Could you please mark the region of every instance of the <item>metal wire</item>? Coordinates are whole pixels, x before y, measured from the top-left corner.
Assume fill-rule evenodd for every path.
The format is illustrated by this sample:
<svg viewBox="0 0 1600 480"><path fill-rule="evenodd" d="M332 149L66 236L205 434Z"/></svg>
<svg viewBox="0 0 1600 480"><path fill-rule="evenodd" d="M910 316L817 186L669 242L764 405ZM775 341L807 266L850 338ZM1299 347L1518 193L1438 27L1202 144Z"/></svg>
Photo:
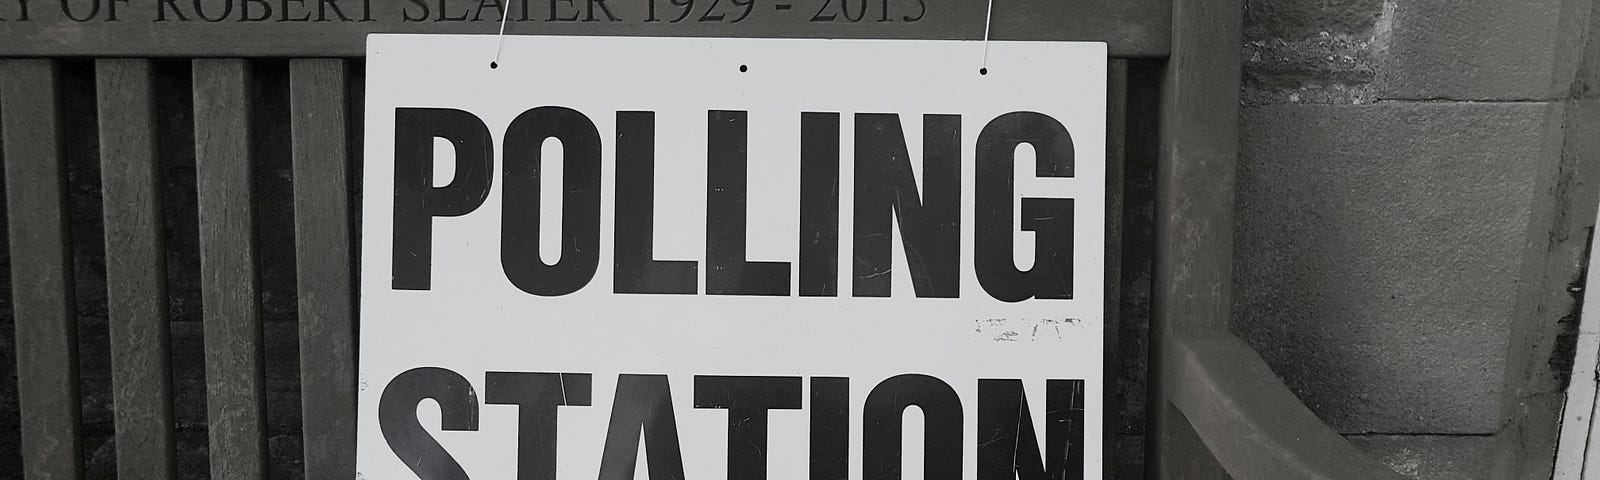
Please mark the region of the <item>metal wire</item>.
<svg viewBox="0 0 1600 480"><path fill-rule="evenodd" d="M509 1L501 5L501 12L502 18L500 24L499 33L497 37L497 45L495 54L490 64L491 69L498 69L498 61L503 50L506 26L509 15Z"/></svg>
<svg viewBox="0 0 1600 480"><path fill-rule="evenodd" d="M987 62L989 51L990 31L992 23L993 0L988 0L987 5L984 29L983 46L983 55L980 67L980 73L986 74L987 70Z"/></svg>

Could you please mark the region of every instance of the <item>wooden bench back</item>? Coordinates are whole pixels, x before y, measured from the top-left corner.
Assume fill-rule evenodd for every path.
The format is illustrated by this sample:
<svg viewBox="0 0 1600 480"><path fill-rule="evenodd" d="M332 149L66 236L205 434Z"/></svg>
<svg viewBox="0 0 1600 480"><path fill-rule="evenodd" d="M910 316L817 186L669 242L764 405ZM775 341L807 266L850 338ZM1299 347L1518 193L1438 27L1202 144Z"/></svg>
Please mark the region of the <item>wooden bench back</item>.
<svg viewBox="0 0 1600 480"><path fill-rule="evenodd" d="M344 478L353 468L356 331L354 248L358 231L353 191L359 187L360 72L366 34L375 32L494 33L499 27L498 0L164 0L146 3L111 0L27 0L27 13L0 0L0 158L4 159L23 462L27 478L78 478L86 472L82 404L90 389L113 393L117 474L122 478L176 478L178 451L174 375L195 366L175 361L166 262L172 251L164 217L196 218L198 269L199 284L209 473L212 478L264 478L268 471L268 360L267 323L263 317L263 270L285 266L263 263L291 257L297 308L300 427L306 478ZM694 3L665 0L510 0L510 34L536 34L820 37L841 38L980 39L984 31L985 3L953 0L698 0ZM1116 57L1162 57L1167 53L1170 5L1164 0L1001 0L994 8L993 39L1105 40ZM101 196L110 378L81 373L77 307L72 248L72 198L86 188ZM260 132L286 124L291 159L293 254L273 254L282 244L263 245L261 229L275 228L260 213L273 208L253 183L271 146ZM97 143L99 185L70 182L64 145L75 142ZM288 61L288 110L262 104L258 63ZM192 158L192 201L163 200L163 162ZM187 61L190 80L181 102L158 95L156 66ZM65 63L92 61L93 93L63 88ZM1112 92L1126 92L1126 62L1117 59L1113 67ZM162 119L180 114L192 120L175 131L161 127ZM96 132L70 131L68 126L95 125ZM64 108L73 103L92 104L88 112ZM1124 98L1113 96L1112 109L1120 112Z"/></svg>
<svg viewBox="0 0 1600 480"><path fill-rule="evenodd" d="M299 427L305 478L347 478L354 469L357 318L355 295L362 62L366 33L495 33L499 0L0 0L0 156L3 160L23 478L82 478L93 447L85 445L82 413L87 391L111 391L117 475L121 478L155 479L202 476L180 468L180 413L198 407L175 386L195 362L177 360L172 285L198 284L207 457L203 470L213 478L267 478L272 401L268 360L285 349L299 352L293 364L300 400ZM1155 280L1149 473L1160 478L1317 478L1383 478L1388 470L1366 458L1310 414L1249 348L1227 333L1233 167L1236 155L1240 0L998 0L993 6L993 39L1106 41L1111 53L1108 108L1108 207L1120 214L1130 59L1149 59L1163 71L1157 184ZM819 37L828 38L980 39L988 5L974 0L508 0L511 34ZM90 257L103 258L110 376L82 374L77 293L84 290L72 247L81 226L103 235ZM1121 217L1108 215L1107 378L1116 378ZM267 199L258 191L264 160L285 151L292 194ZM293 295L294 336L275 344L263 307ZM66 157L92 142L100 182L73 180ZM194 245L195 271L166 272L176 244ZM84 196L100 199L100 218L76 223L71 206ZM262 70L284 71L287 92L262 96ZM291 272L293 291L262 289L272 272ZM179 157L192 162L192 178L172 178L163 166ZM188 83L173 87L156 74L177 61ZM193 219L194 228L174 237L165 218ZM175 181L194 194L175 202L162 192ZM292 214L277 224L262 217L292 202ZM292 242L260 242L284 229L292 230ZM68 77L92 80L92 88L66 88ZM1108 433L1120 423L1107 415Z"/></svg>

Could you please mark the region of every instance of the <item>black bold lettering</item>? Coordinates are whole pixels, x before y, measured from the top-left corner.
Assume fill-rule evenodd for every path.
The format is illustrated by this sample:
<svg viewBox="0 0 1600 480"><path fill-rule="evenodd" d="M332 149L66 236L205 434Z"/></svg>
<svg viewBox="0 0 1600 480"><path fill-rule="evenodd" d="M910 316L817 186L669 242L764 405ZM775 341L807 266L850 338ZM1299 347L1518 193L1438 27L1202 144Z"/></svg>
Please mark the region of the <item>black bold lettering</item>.
<svg viewBox="0 0 1600 480"><path fill-rule="evenodd" d="M695 408L719 408L728 410L727 455L727 475L729 479L762 480L767 479L768 411L772 409L799 409L802 405L802 379L797 377L725 376L695 376Z"/></svg>
<svg viewBox="0 0 1600 480"><path fill-rule="evenodd" d="M694 294L698 292L698 264L694 261L655 261L653 254L654 228L654 156L655 146L654 111L625 111L616 113L616 171L614 293L672 294Z"/></svg>
<svg viewBox="0 0 1600 480"><path fill-rule="evenodd" d="M799 295L804 296L837 296L838 275L840 134L838 113L804 112L801 117L801 168L799 248Z"/></svg>
<svg viewBox="0 0 1600 480"><path fill-rule="evenodd" d="M653 480L684 480L681 452L672 405L669 382L665 375L642 375L624 374L619 376L613 407L609 422L598 478L602 480L633 480L642 433L647 459L648 477Z"/></svg>
<svg viewBox="0 0 1600 480"><path fill-rule="evenodd" d="M707 293L718 295L750 295L789 296L789 264L785 262L751 262L746 259L747 246L746 209L748 180L747 147L747 111L708 111L707 198Z"/></svg>
<svg viewBox="0 0 1600 480"><path fill-rule="evenodd" d="M1034 265L1027 271L1018 270L1013 259L1013 212L1015 153L1019 144L1028 143L1036 153L1036 175L1040 177L1073 177L1075 167L1074 145L1069 132L1055 119L1036 112L1013 112L997 117L981 131L976 145L975 202L975 272L982 288L998 301L1015 302L1030 298L1053 299L1071 299L1072 295L1074 200L1058 198L1025 198L1021 200L1021 228L1035 233Z"/></svg>
<svg viewBox="0 0 1600 480"><path fill-rule="evenodd" d="M978 394L977 480L1080 480L1084 478L1084 382L1080 380L1048 380L1046 384L1046 448L1041 454L1022 382L1014 379L980 379Z"/></svg>
<svg viewBox="0 0 1600 480"><path fill-rule="evenodd" d="M522 291L543 296L559 296L577 291L591 280L598 267L601 188L601 146L598 132L594 124L582 114L569 108L547 106L526 111L511 122L505 136L501 261L508 279ZM539 255L540 182L542 167L541 146L547 138L554 138L562 144L563 154L561 253L555 265L546 265Z"/></svg>
<svg viewBox="0 0 1600 480"><path fill-rule="evenodd" d="M855 128L854 271L853 295L861 297L890 297L893 257L891 222L897 219L916 297L953 298L959 296L960 276L960 117L956 115L924 115L923 187L920 199L898 114L856 114Z"/></svg>
<svg viewBox="0 0 1600 480"><path fill-rule="evenodd" d="M456 372L436 367L422 367L406 371L389 382L380 398L378 421L383 436L393 452L404 463L422 480L467 480L468 476L457 461L431 436L416 417L416 407L424 399L436 400L441 413L441 429L448 431L477 431L479 422L478 398L471 384Z"/></svg>
<svg viewBox="0 0 1600 480"><path fill-rule="evenodd" d="M400 290L427 290L431 287L432 217L465 215L480 206L489 193L493 165L493 146L489 130L477 116L461 110L432 108L397 108L395 112L395 136L394 227L392 261L392 288ZM444 138L453 144L455 151L455 170L451 184L441 187L433 186L434 138Z"/></svg>
<svg viewBox="0 0 1600 480"><path fill-rule="evenodd" d="M922 411L924 419L924 479L929 480L960 480L962 473L962 445L963 414L959 396L949 385L934 377L917 374L903 374L884 380L870 392L864 404L863 419L863 474L865 480L901 480L903 415L906 408L916 406Z"/></svg>
<svg viewBox="0 0 1600 480"><path fill-rule="evenodd" d="M485 404L518 405L517 480L555 480L557 453L557 406L587 406L591 405L592 379L590 374L564 373L487 372L485 383Z"/></svg>
<svg viewBox="0 0 1600 480"><path fill-rule="evenodd" d="M811 381L810 408L810 480L848 480L849 458L849 379L840 377L813 377Z"/></svg>

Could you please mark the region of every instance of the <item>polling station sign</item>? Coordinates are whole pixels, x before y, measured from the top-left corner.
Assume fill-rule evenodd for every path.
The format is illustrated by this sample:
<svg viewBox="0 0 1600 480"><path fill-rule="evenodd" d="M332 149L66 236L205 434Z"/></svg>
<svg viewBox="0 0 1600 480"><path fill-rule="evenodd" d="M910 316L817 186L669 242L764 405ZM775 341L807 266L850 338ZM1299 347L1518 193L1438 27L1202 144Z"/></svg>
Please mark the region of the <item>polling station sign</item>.
<svg viewBox="0 0 1600 480"><path fill-rule="evenodd" d="M494 69L495 36L375 35L368 42L363 183L358 471L366 479L972 479L1101 478L1103 236L1106 49L1094 43L646 38L508 37Z"/></svg>

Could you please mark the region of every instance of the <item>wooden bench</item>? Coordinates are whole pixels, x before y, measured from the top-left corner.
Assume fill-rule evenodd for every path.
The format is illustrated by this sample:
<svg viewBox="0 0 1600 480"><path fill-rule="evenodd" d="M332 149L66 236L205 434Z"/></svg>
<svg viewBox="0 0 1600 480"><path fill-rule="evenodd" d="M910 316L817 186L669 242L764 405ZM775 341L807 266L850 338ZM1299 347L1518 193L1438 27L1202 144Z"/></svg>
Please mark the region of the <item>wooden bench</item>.
<svg viewBox="0 0 1600 480"><path fill-rule="evenodd" d="M353 188L360 128L358 85L366 32L494 33L499 16L448 22L447 4L465 16L476 1L327 0L285 1L194 0L141 3L110 0L0 0L0 155L4 160L24 478L82 478L84 470L73 270L59 72L64 58L93 58L103 209L117 468L119 478L176 478L172 362L156 121L160 114L152 58L190 61L197 205L164 208L197 208L211 478L265 478L263 330L252 192L252 61L264 58L288 60L304 469L307 478L349 478L354 469L356 328ZM1402 478L1349 444L1312 414L1250 348L1229 332L1234 177L1237 154L1242 0L1001 0L994 5L994 39L1106 41L1111 52L1108 153L1111 212L1121 213L1122 160L1127 136L1130 60L1150 63L1161 76L1151 368L1147 476L1164 479ZM514 34L557 34L979 39L986 5L978 0L818 0L785 17L762 9L740 23L691 10L683 23L670 22L676 3L611 0L632 21L551 21L547 18L594 13L594 1L513 2ZM1121 216L1111 215L1108 227L1108 363L1115 374ZM259 22L264 7L278 9Z"/></svg>

